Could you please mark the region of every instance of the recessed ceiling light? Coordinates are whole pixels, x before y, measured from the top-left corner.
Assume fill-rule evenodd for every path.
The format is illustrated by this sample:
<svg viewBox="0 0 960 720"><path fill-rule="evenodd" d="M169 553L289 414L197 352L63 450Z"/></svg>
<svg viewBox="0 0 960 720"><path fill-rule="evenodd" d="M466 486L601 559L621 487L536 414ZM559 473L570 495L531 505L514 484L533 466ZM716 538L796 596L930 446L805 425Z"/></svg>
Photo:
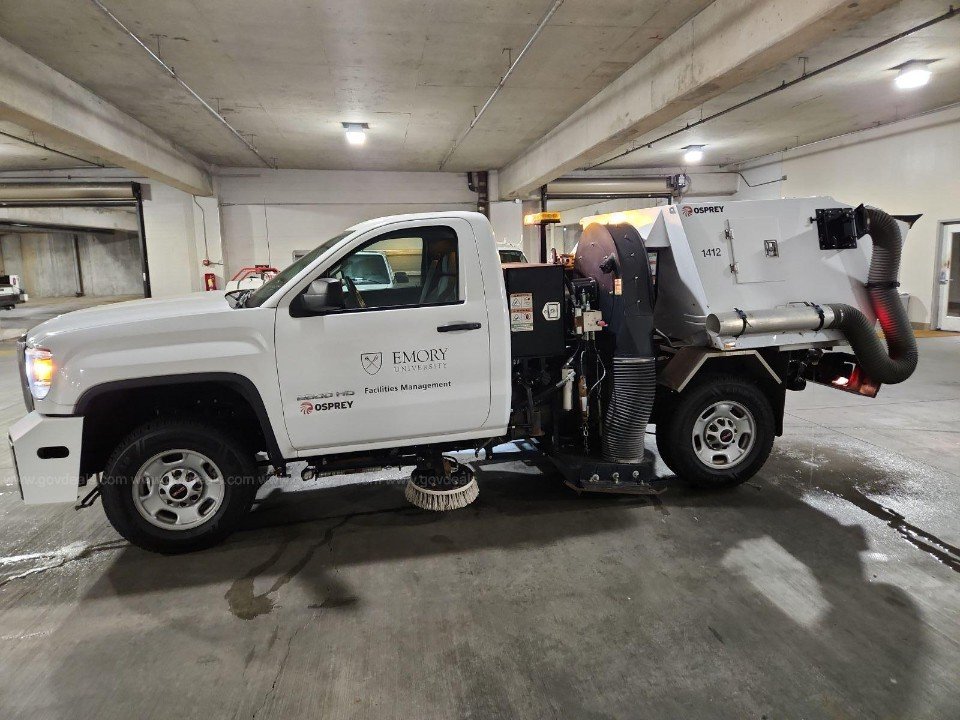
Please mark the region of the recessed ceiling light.
<svg viewBox="0 0 960 720"><path fill-rule="evenodd" d="M689 145L681 149L686 151L683 157L684 161L689 164L694 164L698 163L703 159L704 155L703 149L706 145Z"/></svg>
<svg viewBox="0 0 960 720"><path fill-rule="evenodd" d="M349 144L354 145L363 145L365 141L365 130L369 127L367 123L353 123L343 122L342 125L345 130L346 137Z"/></svg>
<svg viewBox="0 0 960 720"><path fill-rule="evenodd" d="M923 61L913 61L907 63L900 67L899 72L895 81L896 86L901 89L912 89L921 87L927 84L931 78L932 72L929 67L929 62Z"/></svg>

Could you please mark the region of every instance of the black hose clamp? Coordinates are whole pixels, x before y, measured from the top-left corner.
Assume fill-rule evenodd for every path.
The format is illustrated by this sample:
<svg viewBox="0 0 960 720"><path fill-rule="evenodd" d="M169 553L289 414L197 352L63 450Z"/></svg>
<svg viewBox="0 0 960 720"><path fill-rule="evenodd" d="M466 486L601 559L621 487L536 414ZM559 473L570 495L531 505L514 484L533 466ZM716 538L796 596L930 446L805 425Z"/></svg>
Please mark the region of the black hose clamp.
<svg viewBox="0 0 960 720"><path fill-rule="evenodd" d="M745 312L739 308L734 307L734 310L738 316L741 320L743 325L741 331L734 336L735 339L740 337L745 333L748 326L748 321L747 316Z"/></svg>
<svg viewBox="0 0 960 720"><path fill-rule="evenodd" d="M814 309L818 316L819 320L819 324L814 330L814 332L818 332L823 329L825 322L825 313L821 305L813 302L805 302L804 304Z"/></svg>
<svg viewBox="0 0 960 720"><path fill-rule="evenodd" d="M823 325L826 321L826 317L823 311L823 307L816 303L806 300L803 304L812 309L817 313L817 317L820 318L820 324L813 329L814 332L819 332L823 329Z"/></svg>

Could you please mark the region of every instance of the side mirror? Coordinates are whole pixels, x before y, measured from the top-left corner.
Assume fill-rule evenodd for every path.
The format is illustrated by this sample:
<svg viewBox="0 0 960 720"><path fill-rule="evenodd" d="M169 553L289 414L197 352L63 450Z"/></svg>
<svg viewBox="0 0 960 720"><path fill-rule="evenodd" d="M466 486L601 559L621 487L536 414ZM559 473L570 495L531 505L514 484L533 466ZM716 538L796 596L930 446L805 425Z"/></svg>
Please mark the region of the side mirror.
<svg viewBox="0 0 960 720"><path fill-rule="evenodd" d="M341 280L334 278L318 278L312 282L300 296L299 305L306 314L318 314L343 309L346 305Z"/></svg>
<svg viewBox="0 0 960 720"><path fill-rule="evenodd" d="M399 285L400 284L409 284L410 281L407 272L399 271L394 274L394 283Z"/></svg>

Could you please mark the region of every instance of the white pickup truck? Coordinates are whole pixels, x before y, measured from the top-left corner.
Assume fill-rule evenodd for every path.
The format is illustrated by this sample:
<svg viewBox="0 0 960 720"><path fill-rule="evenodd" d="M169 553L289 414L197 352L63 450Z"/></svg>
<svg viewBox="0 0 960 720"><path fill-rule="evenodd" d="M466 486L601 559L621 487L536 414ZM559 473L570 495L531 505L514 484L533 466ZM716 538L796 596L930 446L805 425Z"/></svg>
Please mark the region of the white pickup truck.
<svg viewBox="0 0 960 720"><path fill-rule="evenodd" d="M38 325L19 344L27 415L10 428L10 438L23 499L28 503L93 501L99 493L113 527L133 543L159 552L180 552L212 545L237 527L267 473L284 473L288 462L307 461L312 472L412 464L448 478L456 474L441 454L522 437L534 441L577 490L657 493L663 488L643 439L652 413L662 456L678 474L699 483L720 486L741 483L760 469L780 428L785 388L801 389L807 378L865 394L909 376L910 367L895 377L876 355L876 335L864 339L850 323L851 305L816 305L817 301L858 304L870 323L874 290L851 289L867 280L868 252L850 208L826 198L729 205L719 213L702 213L690 205L655 208L631 223L588 225L576 256L557 264L501 265L490 223L479 213L451 212L396 216L364 222L326 241L256 290L122 303L70 313ZM737 279L726 278L727 296L709 273L735 274L722 242L723 223L765 214L781 218L776 234L755 238L771 257L803 261L801 277L793 278L776 262L770 287L808 305L779 305L780 295L758 302L761 277L751 279L749 302L736 303ZM363 286L348 271L373 252L406 259L403 281ZM827 289L809 280L810 263L821 263L843 277ZM849 227L811 219L823 207L848 220ZM837 235L846 247L823 250L817 232ZM728 315L747 306L743 327L731 334ZM827 351L850 341L857 356Z"/></svg>

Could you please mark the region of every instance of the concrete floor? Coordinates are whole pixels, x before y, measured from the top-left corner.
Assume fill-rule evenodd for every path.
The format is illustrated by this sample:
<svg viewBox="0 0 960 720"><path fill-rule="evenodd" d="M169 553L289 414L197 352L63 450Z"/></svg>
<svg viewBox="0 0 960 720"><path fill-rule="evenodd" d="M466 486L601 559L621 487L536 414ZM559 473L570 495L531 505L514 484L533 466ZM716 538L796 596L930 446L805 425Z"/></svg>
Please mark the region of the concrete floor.
<svg viewBox="0 0 960 720"><path fill-rule="evenodd" d="M378 485L332 487L294 482L265 488L264 500L241 531L217 549L187 556L161 558L130 547L114 534L99 508L27 507L19 503L5 446L0 455L0 710L1 718L436 718L960 718L960 486L960 337L921 340L921 368L906 385L885 388L873 402L820 387L789 395L787 429L764 470L745 487L720 494L673 489L657 501L615 497L576 497L555 478L519 462L486 469L478 502L464 511L434 516L406 505L397 471L382 473ZM0 425L7 426L23 412L10 343L0 346Z"/></svg>

